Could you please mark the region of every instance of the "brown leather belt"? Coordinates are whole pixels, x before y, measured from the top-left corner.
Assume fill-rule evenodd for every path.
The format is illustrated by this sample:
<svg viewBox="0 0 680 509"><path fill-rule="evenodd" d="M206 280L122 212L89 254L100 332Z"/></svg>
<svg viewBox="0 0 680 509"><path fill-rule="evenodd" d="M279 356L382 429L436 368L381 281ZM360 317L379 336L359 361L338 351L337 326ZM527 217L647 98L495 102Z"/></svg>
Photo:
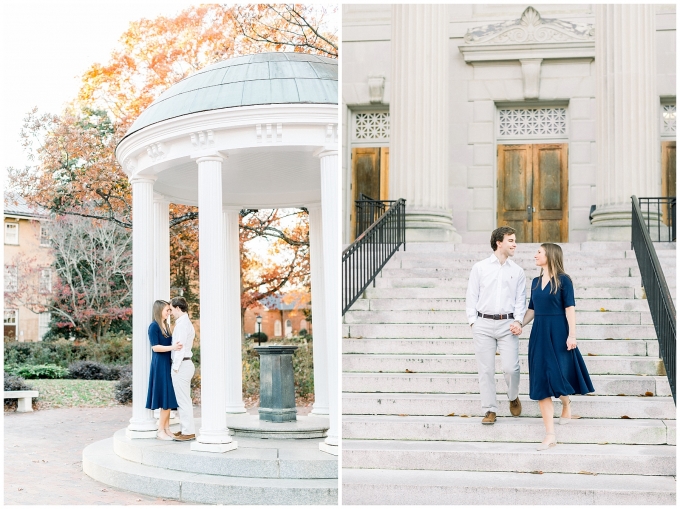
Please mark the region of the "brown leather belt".
<svg viewBox="0 0 680 509"><path fill-rule="evenodd" d="M191 357L186 357L182 359L182 361L191 360Z"/></svg>
<svg viewBox="0 0 680 509"><path fill-rule="evenodd" d="M483 318L496 320L513 319L514 319L514 315L513 313L505 314L506 315L498 314L490 315L484 314L477 312L478 316Z"/></svg>

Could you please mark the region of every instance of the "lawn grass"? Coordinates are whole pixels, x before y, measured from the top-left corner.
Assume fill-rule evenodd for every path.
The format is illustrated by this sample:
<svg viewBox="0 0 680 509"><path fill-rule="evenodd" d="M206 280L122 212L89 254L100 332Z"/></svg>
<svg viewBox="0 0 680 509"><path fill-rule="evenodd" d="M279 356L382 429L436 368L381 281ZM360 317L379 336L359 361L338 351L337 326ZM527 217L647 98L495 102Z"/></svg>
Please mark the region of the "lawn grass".
<svg viewBox="0 0 680 509"><path fill-rule="evenodd" d="M34 389L39 391L38 409L73 407L103 407L114 406L120 404L115 400L114 393L116 381L94 380L48 379L28 380L28 382Z"/></svg>

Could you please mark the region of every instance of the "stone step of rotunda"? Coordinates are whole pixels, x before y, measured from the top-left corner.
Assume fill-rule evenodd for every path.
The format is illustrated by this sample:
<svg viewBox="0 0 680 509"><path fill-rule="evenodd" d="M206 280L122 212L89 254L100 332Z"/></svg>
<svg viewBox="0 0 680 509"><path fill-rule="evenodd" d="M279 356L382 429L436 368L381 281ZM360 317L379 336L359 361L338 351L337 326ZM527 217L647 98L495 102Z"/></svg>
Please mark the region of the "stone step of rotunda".
<svg viewBox="0 0 680 509"><path fill-rule="evenodd" d="M559 243L565 256L580 252L590 252L602 257L607 258L622 252L634 254L630 242L603 242L592 241L577 243ZM455 252L492 253L490 243L466 244L415 242L408 242L405 251L400 249L399 253L448 253ZM675 243L654 243L658 256L669 256L676 251ZM541 243L518 243L515 253L535 253Z"/></svg>
<svg viewBox="0 0 680 509"><path fill-rule="evenodd" d="M320 451L318 445L323 439L296 440L276 439L264 439L245 437L235 437L239 448L224 454L215 454L207 452L190 451L191 442L171 443L155 440L127 439L124 429L114 433L113 442L114 452L124 459L150 466L185 472L236 477L283 479L333 479L338 477L338 462L336 457Z"/></svg>
<svg viewBox="0 0 680 509"><path fill-rule="evenodd" d="M343 339L342 344L343 353L350 354L391 354L414 355L440 355L444 354L461 355L475 355L474 343L472 339L382 339ZM579 340L578 347L582 355L633 356L644 356L658 358L659 354L658 340L618 340ZM524 338L519 340L519 353L524 355L528 353L528 339Z"/></svg>
<svg viewBox="0 0 680 509"><path fill-rule="evenodd" d="M455 267L426 267L404 268L385 268L382 270L381 277L386 278L435 278L454 279L459 278L467 281L470 275L472 263L470 267L465 267L460 264ZM565 268L565 269L574 282L581 282L584 278L597 277L634 277L639 285L640 275L639 268L635 267L585 267L581 266L576 268ZM539 272L535 266L527 268L521 265L524 269L526 278L530 280L538 276Z"/></svg>
<svg viewBox="0 0 680 509"><path fill-rule="evenodd" d="M376 298L372 299L360 299L355 302L348 314L357 311L465 311L466 307L465 299L443 298L404 299L392 298ZM577 305L579 314L584 311L611 312L632 312L649 313L649 306L646 300L640 299L578 299Z"/></svg>
<svg viewBox="0 0 680 509"><path fill-rule="evenodd" d="M432 277L382 277L375 280L376 283L375 288L435 288L439 287L467 289L468 283L467 277L446 278ZM574 281L574 291L577 298L580 298L579 289L598 288L639 288L641 283L639 277L605 277L587 276ZM527 278L526 284L527 296L529 296L532 280ZM669 287L675 287L675 279L671 280L667 279L667 283Z"/></svg>
<svg viewBox="0 0 680 509"><path fill-rule="evenodd" d="M343 372L388 373L478 373L478 365L474 355L411 355L377 354L372 355L358 354L344 354L343 359ZM662 361L658 358L651 358L643 356L585 356L584 361L591 376L599 374L664 376L665 372ZM519 365L521 373L528 373L528 355L519 355ZM497 374L502 372L501 357L497 354L495 367Z"/></svg>
<svg viewBox="0 0 680 509"><path fill-rule="evenodd" d="M477 374L421 373L352 373L344 372L342 382L344 391L360 393L378 393L479 394L479 382ZM657 396L671 396L670 386L667 377L655 376L620 375L590 375L595 391L594 395L602 395L619 396L623 395L634 396L650 395ZM497 394L506 394L507 386L503 375L497 374L495 378ZM529 395L529 376L521 374L519 389L520 395Z"/></svg>
<svg viewBox="0 0 680 509"><path fill-rule="evenodd" d="M424 288L420 287L406 287L398 288L394 287L370 286L364 291L364 297L368 299L442 299L465 299L467 286L452 287L440 286ZM643 295L642 289L639 285L635 287L584 287L575 285L576 302L582 299L641 299ZM381 280L377 278L376 282Z"/></svg>
<svg viewBox="0 0 680 509"><path fill-rule="evenodd" d="M350 310L345 315L344 323L349 324L458 324L470 325L465 311L364 311ZM652 317L649 311L604 312L600 311L584 311L579 308L578 317L578 323L584 325L653 325Z"/></svg>
<svg viewBox="0 0 680 509"><path fill-rule="evenodd" d="M471 337L471 327L467 324L415 324L411 323L405 324L387 323L383 324L343 324L343 338L385 338L389 339L408 338L425 338L429 339L444 338L458 338L467 339ZM576 337L580 339L604 339L611 338L634 339L644 339L649 340L656 339L656 333L653 325L617 325L613 324L585 325L577 323L576 328ZM528 338L533 325L529 324L523 328L520 338Z"/></svg>
<svg viewBox="0 0 680 509"><path fill-rule="evenodd" d="M148 465L122 458L114 452L113 437L87 446L83 452L83 471L95 480L114 487L147 495L200 504L268 505L273 504L289 505L338 504L338 479L304 479L248 477L187 472L181 471L181 467L177 470ZM215 453L195 453L222 456Z"/></svg>
<svg viewBox="0 0 680 509"><path fill-rule="evenodd" d="M367 504L396 505L439 505L454 502L458 505L506 505L510 503L518 505L639 505L675 504L675 478L670 476L557 474L549 473L544 474L504 472L472 472L416 470L358 469L342 469L343 505Z"/></svg>
<svg viewBox="0 0 680 509"><path fill-rule="evenodd" d="M389 393L353 393L345 392L343 396L343 415L422 415L445 416L451 414L481 417L485 414L482 410L480 396L476 394L411 394ZM673 420L676 413L672 397L600 396L571 396L573 414L585 418L608 419L647 419L651 418ZM520 396L522 407L522 416L533 417L540 417L539 403ZM508 403L499 398L497 416L511 416ZM554 405L556 418L561 414L561 404L558 399Z"/></svg>
<svg viewBox="0 0 680 509"><path fill-rule="evenodd" d="M593 474L663 476L674 476L676 472L675 447L666 445L576 444L561 444L562 426L556 429L558 446L546 452L536 450L537 443L543 439L544 433L537 432L534 443L509 443L429 441L367 440L348 440L343 443L343 468L375 469L379 468L399 470L463 471L526 472L536 471L577 474L585 471Z"/></svg>
<svg viewBox="0 0 680 509"><path fill-rule="evenodd" d="M459 442L485 442L536 443L538 437L542 437L545 430L541 417L499 417L494 425L481 425L479 418L423 416L361 415L348 415L343 418L342 431L343 441L358 440L448 441ZM589 444L676 445L676 421L655 419L574 419L567 425L557 426L559 433L558 440L560 444Z"/></svg>

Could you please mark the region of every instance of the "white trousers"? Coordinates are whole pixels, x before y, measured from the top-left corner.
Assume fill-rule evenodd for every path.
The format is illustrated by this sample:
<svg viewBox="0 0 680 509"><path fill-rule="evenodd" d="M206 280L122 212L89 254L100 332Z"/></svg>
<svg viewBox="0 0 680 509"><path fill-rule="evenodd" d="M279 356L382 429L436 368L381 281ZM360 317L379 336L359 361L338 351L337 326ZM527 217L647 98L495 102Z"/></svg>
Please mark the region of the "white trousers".
<svg viewBox="0 0 680 509"><path fill-rule="evenodd" d="M195 371L195 366L191 360L185 360L181 362L177 375L171 370L171 376L174 390L178 405L178 410L182 435L188 435L195 434L195 429L193 411L193 406L191 396L191 380Z"/></svg>
<svg viewBox="0 0 680 509"><path fill-rule="evenodd" d="M483 413L489 411L497 413L496 389L495 378L496 351L499 350L503 374L508 388L507 394L510 401L514 400L518 397L520 377L520 372L518 352L519 338L511 333L509 328L514 319L495 320L478 317L472 327L475 350L475 356L478 365L480 394Z"/></svg>

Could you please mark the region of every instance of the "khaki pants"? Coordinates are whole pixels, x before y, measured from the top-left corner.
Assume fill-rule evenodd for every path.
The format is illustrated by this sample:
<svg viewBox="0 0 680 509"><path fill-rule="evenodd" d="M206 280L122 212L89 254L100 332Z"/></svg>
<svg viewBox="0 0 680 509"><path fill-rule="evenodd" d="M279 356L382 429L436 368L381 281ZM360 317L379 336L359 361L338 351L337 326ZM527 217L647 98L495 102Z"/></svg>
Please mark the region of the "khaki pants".
<svg viewBox="0 0 680 509"><path fill-rule="evenodd" d="M195 371L194 363L190 360L185 360L181 362L177 375L171 370L171 375L173 386L178 404L178 410L182 435L189 435L195 434L195 429L193 413L193 406L191 396L191 380Z"/></svg>
<svg viewBox="0 0 680 509"><path fill-rule="evenodd" d="M508 398L511 402L518 397L520 377L518 350L519 338L511 333L509 327L514 319L495 320L478 317L472 327L475 350L475 357L477 361L479 373L479 387L483 412L490 411L497 413L495 374L496 352L498 348L500 354L502 369L508 389Z"/></svg>

